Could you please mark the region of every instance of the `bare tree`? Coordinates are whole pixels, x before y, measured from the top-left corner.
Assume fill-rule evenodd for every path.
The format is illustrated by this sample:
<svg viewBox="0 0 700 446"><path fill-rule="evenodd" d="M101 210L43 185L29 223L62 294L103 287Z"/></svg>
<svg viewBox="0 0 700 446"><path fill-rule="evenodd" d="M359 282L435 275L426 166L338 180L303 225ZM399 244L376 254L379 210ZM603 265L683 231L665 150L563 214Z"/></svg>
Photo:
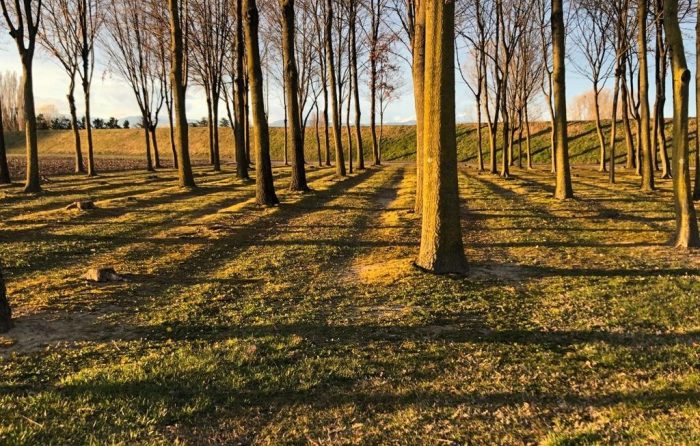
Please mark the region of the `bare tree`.
<svg viewBox="0 0 700 446"><path fill-rule="evenodd" d="M341 130L342 124L340 117L340 109L337 84L336 64L333 46L332 32L334 20L333 0L326 0L325 5L325 15L324 19L325 31L326 63L327 76L329 83L328 93L330 98L332 117L332 123L335 149L336 165L336 174L340 177L346 176L346 170L343 151Z"/></svg>
<svg viewBox="0 0 700 446"><path fill-rule="evenodd" d="M189 127L186 114L186 95L188 66L186 56L187 52L187 45L186 32L183 32L183 23L187 23L187 0L169 0L171 48L171 82L174 100L174 110L176 130L176 142L178 165L178 181L181 188L192 188L196 187L191 167L189 151Z"/></svg>
<svg viewBox="0 0 700 446"><path fill-rule="evenodd" d="M0 72L0 184L11 184L11 180L7 156L5 137L5 121L4 117L5 109L5 97L6 91L4 87L5 83L5 76Z"/></svg>
<svg viewBox="0 0 700 446"><path fill-rule="evenodd" d="M232 26L229 0L190 0L191 14L190 19L191 32L198 37L191 40L192 69L196 80L204 89L207 97L209 134L210 161L216 171L220 171L219 122L219 107L226 63L229 59Z"/></svg>
<svg viewBox="0 0 700 446"><path fill-rule="evenodd" d="M22 79L24 123L26 142L26 156L27 160L25 193L37 193L41 191L38 150L38 140L33 83L33 62L36 46L36 42L42 11L42 0L30 0L18 1L0 0L0 6L11 36L15 42L21 60L23 72Z"/></svg>
<svg viewBox="0 0 700 446"><path fill-rule="evenodd" d="M157 73L158 63L157 56L154 50L153 34L146 32L153 24L153 16L136 0L109 0L110 16L105 22L108 35L103 41L103 46L110 59L110 65L131 87L142 115L142 123L144 130L147 168L148 172L155 169L151 152L151 127L154 121L153 113L158 111L164 102L163 93Z"/></svg>
<svg viewBox="0 0 700 446"><path fill-rule="evenodd" d="M243 0L247 67L248 78L250 85L250 102L252 115L253 133L255 152L256 182L256 200L259 205L268 206L277 205L279 201L275 193L270 155L269 130L265 112L263 88L263 78L258 37L259 17L256 0Z"/></svg>
<svg viewBox="0 0 700 446"><path fill-rule="evenodd" d="M556 177L555 198L562 200L573 197L573 192L569 162L568 145L568 122L566 112L565 52L565 33L562 0L552 0L551 20L553 45L553 91L556 128Z"/></svg>
<svg viewBox="0 0 700 446"><path fill-rule="evenodd" d="M691 74L687 67L682 35L678 18L678 0L664 0L664 26L671 53L673 84L673 102L674 106L673 123L673 176L674 202L676 213L676 229L674 240L676 248L700 247L700 235L698 229L698 222L692 198L691 183L689 168L689 147L688 122L689 88Z"/></svg>
<svg viewBox="0 0 700 446"><path fill-rule="evenodd" d="M610 39L606 36L612 25L612 18L597 0L582 0L576 7L574 20L575 37L572 41L577 49L576 55L569 58L575 69L592 83L595 122L599 145L599 171L606 172L606 142L601 120L600 94L605 85L605 82L612 72L614 66L611 62L610 55Z"/></svg>

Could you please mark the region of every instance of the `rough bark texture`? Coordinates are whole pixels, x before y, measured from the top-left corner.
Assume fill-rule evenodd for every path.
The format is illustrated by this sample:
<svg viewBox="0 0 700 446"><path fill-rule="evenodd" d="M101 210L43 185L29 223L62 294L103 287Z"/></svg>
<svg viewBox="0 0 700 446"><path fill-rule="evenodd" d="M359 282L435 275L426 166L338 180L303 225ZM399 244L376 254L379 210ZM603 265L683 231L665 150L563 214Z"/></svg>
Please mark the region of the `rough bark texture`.
<svg viewBox="0 0 700 446"><path fill-rule="evenodd" d="M246 153L245 132L245 106L244 89L245 91L243 65L245 46L243 32L242 0L236 0L233 2L235 22L235 28L233 52L234 76L234 130L236 161L236 174L238 179L245 180L249 180L249 171L248 158Z"/></svg>
<svg viewBox="0 0 700 446"><path fill-rule="evenodd" d="M674 242L676 247L681 248L696 247L700 246L700 236L698 232L698 223L691 192L691 182L689 164L688 109L689 99L689 86L691 78L691 74L687 67L682 36L678 20L678 0L665 0L664 5L664 22L667 39L671 51L674 111L673 116L673 173L674 199L676 214L676 230Z"/></svg>
<svg viewBox="0 0 700 446"><path fill-rule="evenodd" d="M551 20L553 44L553 92L556 127L556 177L555 198L560 199L573 198L573 192L569 162L566 99L565 66L565 33L562 0L552 0Z"/></svg>
<svg viewBox="0 0 700 446"><path fill-rule="evenodd" d="M38 150L38 138L33 87L33 62L30 57L22 56L23 72L23 78L22 82L23 86L24 110L24 124L26 139L27 172L26 181L24 189L25 193L36 193L41 191Z"/></svg>
<svg viewBox="0 0 700 446"><path fill-rule="evenodd" d="M196 187L193 175L189 152L189 144L188 125L186 113L186 106L185 73L183 73L184 60L183 35L180 17L179 0L169 0L171 41L171 82L173 90L176 133L176 141L178 164L178 177L180 187L191 188Z"/></svg>
<svg viewBox="0 0 700 446"><path fill-rule="evenodd" d="M698 118L700 107L700 70L697 69L700 65L700 2L698 2L697 7L696 22L696 77L695 81L696 95L696 127L695 150L696 157L695 168L695 180L693 196L693 200L700 200L700 141L698 129Z"/></svg>
<svg viewBox="0 0 700 446"><path fill-rule="evenodd" d="M73 77L70 82L69 91L67 98L69 105L71 127L74 139L75 161L75 173L85 173L85 170L82 153L80 131L78 126L78 122L74 92L75 88L75 77ZM1 118L0 120L0 126L1 124Z"/></svg>
<svg viewBox="0 0 700 446"><path fill-rule="evenodd" d="M256 202L263 206L271 206L279 203L274 187L269 144L269 130L264 105L263 82L263 76L260 59L258 35L259 17L256 0L243 0L243 8L245 12L245 33L248 79L250 91L250 108L253 127L253 146L255 153L256 181Z"/></svg>
<svg viewBox="0 0 700 446"><path fill-rule="evenodd" d="M6 290L3 273L2 267L0 264L0 333L4 333L8 331L13 327L12 318L12 311L7 298Z"/></svg>
<svg viewBox="0 0 700 446"><path fill-rule="evenodd" d="M639 68L639 90L641 122L640 130L641 142L639 149L641 151L642 159L641 174L642 172L642 182L641 189L645 192L650 192L654 190L654 170L652 156L652 151L650 129L650 114L648 96L649 87L648 82L647 41L647 21L648 9L647 0L640 0L638 8L638 26Z"/></svg>
<svg viewBox="0 0 700 446"><path fill-rule="evenodd" d="M351 33L351 73L352 77L355 127L355 142L357 150L357 166L358 170L365 170L364 150L361 132L361 111L359 85L357 46L357 5L353 3L352 7L354 8L351 17L350 31Z"/></svg>
<svg viewBox="0 0 700 446"><path fill-rule="evenodd" d="M4 135L4 127L1 100L0 103L0 184L11 184L11 179L7 160L6 147Z"/></svg>
<svg viewBox="0 0 700 446"><path fill-rule="evenodd" d="M93 177L97 175L94 158L94 148L91 118L90 83L83 79L82 87L83 85L83 92L85 100L85 127L87 135L87 164L88 176Z"/></svg>
<svg viewBox="0 0 700 446"><path fill-rule="evenodd" d="M295 52L295 35L294 0L281 0L283 21L282 22L282 38L285 88L287 109L287 114L290 124L289 134L291 138L292 148L291 154L292 170L290 190L295 191L308 191L305 169L304 151L300 110L298 97L299 83Z"/></svg>
<svg viewBox="0 0 700 446"><path fill-rule="evenodd" d="M412 69L413 73L414 98L416 117L416 166L417 170L416 183L416 198L414 208L416 213L422 212L422 203L423 193L422 189L423 183L423 122L424 106L423 102L424 92L425 58L425 4L426 0L415 0L415 18L413 42L413 65Z"/></svg>
<svg viewBox="0 0 700 446"><path fill-rule="evenodd" d="M426 34L423 144L424 154L422 227L420 252L416 263L419 267L438 274L457 273L462 274L467 271L467 263L464 251L460 221L456 142L455 105L454 28L454 2L432 1L426 3Z"/></svg>
<svg viewBox="0 0 700 446"><path fill-rule="evenodd" d="M336 170L336 174L341 177L346 176L346 172L342 142L342 136L341 132L342 124L340 120L340 110L336 77L336 73L332 34L332 28L334 17L332 0L326 0L325 42L327 62L326 67L329 84L328 91L330 98L332 118L332 128L334 139Z"/></svg>

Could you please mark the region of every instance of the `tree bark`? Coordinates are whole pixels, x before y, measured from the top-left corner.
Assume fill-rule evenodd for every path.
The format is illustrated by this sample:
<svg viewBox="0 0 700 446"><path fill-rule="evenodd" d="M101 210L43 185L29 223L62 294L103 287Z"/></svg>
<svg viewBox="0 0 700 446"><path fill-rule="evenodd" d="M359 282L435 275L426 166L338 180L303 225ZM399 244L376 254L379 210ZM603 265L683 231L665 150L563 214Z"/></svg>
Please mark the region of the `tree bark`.
<svg viewBox="0 0 700 446"><path fill-rule="evenodd" d="M78 124L75 96L74 97L75 85L75 76L73 76L70 82L69 91L67 98L69 105L71 124L74 139L75 161L75 173L82 174L80 173L85 173L85 168L82 155L80 130Z"/></svg>
<svg viewBox="0 0 700 446"><path fill-rule="evenodd" d="M178 182L180 187L187 188L192 188L196 187L192 171L189 150L189 127L186 114L186 76L183 69L184 63L183 34L180 17L179 0L169 0L171 43L171 82L173 90L176 132L176 141L178 165Z"/></svg>
<svg viewBox="0 0 700 446"><path fill-rule="evenodd" d="M232 4L236 23L235 28L233 51L234 77L234 130L236 161L236 175L238 179L247 181L249 179L249 169L248 158L246 150L245 111L245 86L243 64L245 49L245 44L243 34L243 25L242 0L235 0Z"/></svg>
<svg viewBox="0 0 700 446"><path fill-rule="evenodd" d="M566 102L565 59L565 35L562 0L552 0L552 10L551 14L553 45L553 75L554 79L553 88L554 103L556 126L556 177L555 198L562 200L573 197L573 192L569 162L568 145L568 136Z"/></svg>
<svg viewBox="0 0 700 446"><path fill-rule="evenodd" d="M416 197L414 209L417 214L420 214L422 210L423 188L423 163L424 159L423 138L424 107L425 63L425 4L427 0L414 0L415 6L415 17L413 43L412 67L416 118Z"/></svg>
<svg viewBox="0 0 700 446"><path fill-rule="evenodd" d="M12 316L12 312L7 296L6 288L4 280L2 265L0 265L0 333L5 333L9 331L13 327Z"/></svg>
<svg viewBox="0 0 700 446"><path fill-rule="evenodd" d="M326 8L325 39L327 63L326 67L329 84L328 92L331 100L332 126L334 140L336 168L336 175L340 177L346 176L346 171L342 144L342 140L339 102L335 66L332 35L332 27L334 18L333 7L333 0L326 0Z"/></svg>
<svg viewBox="0 0 700 446"><path fill-rule="evenodd" d="M23 87L24 113L24 123L26 142L27 170L24 193L36 193L41 192L41 187L39 167L38 146L38 139L33 86L33 64L32 55L28 53L22 56L23 74L22 83Z"/></svg>
<svg viewBox="0 0 700 446"><path fill-rule="evenodd" d="M295 15L294 0L281 0L283 20L282 25L282 38L285 88L286 92L287 115L290 120L290 133L292 145L292 170L290 190L305 192L309 190L306 179L304 150L301 123L301 116L298 96L299 82L295 51Z"/></svg>
<svg viewBox="0 0 700 446"><path fill-rule="evenodd" d="M351 72L353 88L354 114L355 128L355 141L357 152L357 170L365 170L364 154L364 150L362 138L361 119L361 112L359 86L357 47L357 4L351 1L351 6L352 10L350 27L351 39Z"/></svg>
<svg viewBox="0 0 700 446"><path fill-rule="evenodd" d="M696 19L696 77L695 81L696 97L696 116L695 161L695 179L693 197L694 200L700 200L700 126L698 126L699 122L700 108L700 71L697 67L700 67L700 1L697 5Z"/></svg>
<svg viewBox="0 0 700 446"><path fill-rule="evenodd" d="M420 251L416 264L421 268L437 274L466 273L468 269L462 239L458 182L456 139L454 43L454 2L432 1L426 3L426 28L424 115L424 154L422 226Z"/></svg>
<svg viewBox="0 0 700 446"><path fill-rule="evenodd" d="M675 247L679 248L700 247L700 235L698 231L698 223L691 192L691 181L689 167L688 105L689 101L689 85L691 78L691 74L687 67L683 41L678 19L678 0L664 0L664 22L667 39L671 51L674 111L673 116L673 171L674 201L676 213Z"/></svg>
<svg viewBox="0 0 700 446"><path fill-rule="evenodd" d="M641 123L639 131L641 138L641 146L637 149L641 151L642 159L642 182L641 189L645 192L650 192L654 190L654 173L650 132L650 115L648 95L649 86L648 81L647 44L647 32L648 0L640 0L638 4L638 37L639 59L639 86Z"/></svg>
<svg viewBox="0 0 700 446"><path fill-rule="evenodd" d="M3 117L1 98L0 99L0 184L11 184L11 180L8 163L7 159Z"/></svg>
<svg viewBox="0 0 700 446"><path fill-rule="evenodd" d="M250 91L250 105L253 128L253 144L255 152L256 182L256 203L262 206L271 206L279 203L274 187L273 175L270 156L269 129L265 112L263 88L263 76L260 59L258 35L259 17L256 0L243 0L245 15L245 33L248 79Z"/></svg>

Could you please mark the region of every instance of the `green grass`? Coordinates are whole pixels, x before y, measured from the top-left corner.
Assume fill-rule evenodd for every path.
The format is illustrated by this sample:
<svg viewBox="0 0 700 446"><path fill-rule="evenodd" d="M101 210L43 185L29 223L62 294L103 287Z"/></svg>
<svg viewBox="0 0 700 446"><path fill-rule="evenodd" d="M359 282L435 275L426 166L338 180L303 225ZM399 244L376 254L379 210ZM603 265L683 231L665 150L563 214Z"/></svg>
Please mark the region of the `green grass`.
<svg viewBox="0 0 700 446"><path fill-rule="evenodd" d="M95 130L94 135L96 157L126 157L145 158L144 151L143 131L139 129L123 130ZM571 159L574 164L593 164L598 162L598 140L594 124L590 122L570 122L569 127L569 146ZM406 161L415 159L415 126L386 126L381 144L382 158L386 161ZM41 131L39 139L39 150L42 155L57 155L70 156L73 152L73 136L71 131ZM550 132L549 123L537 122L531 125L533 163L544 164L549 162ZM477 133L475 124L463 124L458 126L457 142L460 161L476 162ZM194 159L208 159L208 128L190 128L190 148ZM270 128L271 156L275 160L284 160L284 128ZM221 155L224 160L233 160L234 155L232 134L230 128L220 128ZM309 127L306 131L306 162L314 163L319 159L315 137L315 128ZM161 156L166 162L171 159L169 131L166 127L157 130ZM9 152L19 154L24 152L24 136L16 133L7 135ZM362 127L365 160L372 160L371 135L369 127ZM617 140L617 161L622 162L626 152L622 127L618 125ZM483 133L483 156L488 157L488 133L484 124ZM605 138L609 140L610 122L604 122ZM343 128L343 142L347 157L347 132ZM691 145L694 144L694 119L691 123ZM669 122L667 133L670 155L671 126ZM331 134L331 159L334 159L333 139ZM501 144L501 135L499 130L498 144ZM325 160L325 148L321 158ZM321 129L322 143L323 148L323 129ZM525 145L523 136L523 157ZM516 143L515 152L519 150Z"/></svg>
<svg viewBox="0 0 700 446"><path fill-rule="evenodd" d="M412 208L415 173L410 163L371 169L338 182L329 168L310 171L314 193L301 195L286 192L289 170L275 170L282 206L264 210L253 206L254 186L197 168L200 190L191 194L177 190L173 171L161 171L155 179L138 172L105 174L95 181L80 177L56 177L39 197L24 196L17 188L4 189L0 214L0 247L18 327L0 341L0 444L525 444L564 445L615 444L700 444L700 259L695 251L679 252L666 245L674 225L669 181L660 181L661 191L651 195L640 194L636 177L623 173L614 187L593 169L575 168L574 185L579 199L561 202L551 200L552 178L545 170L515 171L511 181L465 169L460 172L464 235L472 271L467 278L434 277L411 268L421 228ZM129 277L129 282L100 286L86 284L79 276L94 265L111 265ZM80 198L94 198L99 209L89 212L65 211L65 204Z"/></svg>

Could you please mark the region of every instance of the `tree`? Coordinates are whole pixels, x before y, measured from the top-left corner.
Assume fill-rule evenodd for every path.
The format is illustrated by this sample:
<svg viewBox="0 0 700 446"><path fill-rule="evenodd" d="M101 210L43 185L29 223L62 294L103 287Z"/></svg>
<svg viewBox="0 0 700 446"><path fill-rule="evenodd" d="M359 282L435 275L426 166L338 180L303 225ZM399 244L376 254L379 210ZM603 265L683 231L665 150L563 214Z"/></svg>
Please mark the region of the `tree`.
<svg viewBox="0 0 700 446"><path fill-rule="evenodd" d="M424 157L423 136L424 105L425 65L425 4L426 0L413 0L413 9L414 25L408 29L413 31L411 42L412 44L412 68L414 91L414 96L416 119L416 161L417 167L416 184L416 198L414 206L414 210L418 214L422 213L423 201L423 161Z"/></svg>
<svg viewBox="0 0 700 446"><path fill-rule="evenodd" d="M42 10L42 0L26 0L22 2L16 0L12 3L8 0L0 0L0 6L11 36L16 44L23 68L22 83L24 118L24 125L26 144L26 156L27 160L26 181L24 189L25 193L37 193L41 191L38 150L38 141L33 84L33 59L36 47L36 42Z"/></svg>
<svg viewBox="0 0 700 446"><path fill-rule="evenodd" d="M565 59L565 33L562 0L552 0L551 21L552 34L553 72L553 93L554 101L556 141L556 177L555 198L562 200L564 199L573 198L573 192L569 162L568 147L568 138L566 102Z"/></svg>
<svg viewBox="0 0 700 446"><path fill-rule="evenodd" d="M85 129L87 134L88 152L88 176L97 176L94 158L94 145L92 135L92 130L90 125L91 103L90 96L92 79L94 74L95 60L94 52L96 39L104 19L103 15L104 6L101 0L77 0L77 12L78 34L77 42L80 49L81 62L78 66L78 74L81 80L85 104Z"/></svg>
<svg viewBox="0 0 700 446"><path fill-rule="evenodd" d="M700 116L700 89L700 70L697 69L700 65L700 2L697 3L696 18L696 67L696 86L696 132L697 132ZM696 134L695 143L695 182L693 196L693 200L700 200L700 138Z"/></svg>
<svg viewBox="0 0 700 446"><path fill-rule="evenodd" d="M424 118L424 140L423 203L420 253L416 262L418 267L437 274L466 273L467 263L463 247L460 217L457 166L455 99L454 34L455 12L454 2L430 1L425 4L426 18Z"/></svg>
<svg viewBox="0 0 700 446"><path fill-rule="evenodd" d="M0 184L11 184L11 180L7 158L5 138L4 129L4 124L3 113L4 115L3 104L2 89L0 89ZM0 72L0 86L3 82L3 77Z"/></svg>
<svg viewBox="0 0 700 446"><path fill-rule="evenodd" d="M328 89L328 95L330 99L332 119L332 127L334 139L336 168L336 175L340 177L346 176L346 171L342 141L340 112L334 51L333 47L332 30L334 19L333 4L333 0L326 0L325 5L325 45L327 78L329 82Z"/></svg>
<svg viewBox="0 0 700 446"><path fill-rule="evenodd" d="M378 166L381 162L379 152L379 146L376 128L377 114L377 100L379 76L379 58L382 57L383 50L381 41L383 37L380 28L382 23L386 0L370 0L368 4L369 8L371 21L369 35L370 91L370 125L372 137L373 153L374 164Z"/></svg>
<svg viewBox="0 0 700 446"><path fill-rule="evenodd" d="M39 42L62 66L69 78L69 87L67 97L70 113L74 139L75 161L75 173L85 173L85 170L81 147L81 140L76 109L75 92L76 79L80 57L81 48L78 42L78 28L76 19L77 13L77 2L73 0L46 0L44 17L41 23L41 30L39 34Z"/></svg>
<svg viewBox="0 0 700 446"><path fill-rule="evenodd" d="M698 223L691 192L691 181L689 167L689 146L688 123L689 89L691 74L687 67L683 39L678 18L678 0L665 0L663 9L665 30L671 53L671 62L673 85L673 102L674 106L673 119L673 178L674 200L676 215L676 230L674 240L675 246L679 248L700 247L700 235L698 231Z"/></svg>
<svg viewBox="0 0 700 446"><path fill-rule="evenodd" d="M594 117L599 143L599 171L606 172L606 142L601 121L600 95L604 87L604 83L612 71L613 64L610 63L609 52L609 39L606 34L612 24L611 16L594 0L584 0L576 10L575 28L577 32L576 37L573 41L580 51L570 59L577 71L588 79L592 83L594 104ZM578 62L582 55L583 63Z"/></svg>
<svg viewBox="0 0 700 446"><path fill-rule="evenodd" d="M263 77L260 56L258 36L259 17L256 0L243 0L243 8L245 12L245 36L248 79L250 86L250 104L252 116L253 132L253 141L255 153L256 181L256 201L259 205L266 206L277 205L279 201L275 193L270 155L269 138L269 129L265 112L263 88Z"/></svg>
<svg viewBox="0 0 700 446"><path fill-rule="evenodd" d="M641 168L642 178L642 184L641 189L645 192L650 192L654 190L654 170L652 156L652 150L650 133L650 115L648 95L648 88L647 41L647 32L648 0L639 0L638 9L638 38L639 60L639 89L641 118L640 127L641 146L637 149L641 151L642 159L642 164Z"/></svg>
<svg viewBox="0 0 700 446"><path fill-rule="evenodd" d="M358 170L365 170L364 151L361 130L361 115L358 67L357 20L358 16L358 7L357 2L349 1L350 37L350 58L352 89L354 107L355 129L355 142L357 149L357 154Z"/></svg>
<svg viewBox="0 0 700 446"><path fill-rule="evenodd" d="M182 14L186 9L187 0L169 0L171 53L171 83L173 91L176 134L176 142L178 165L178 178L179 186L190 189L196 187L192 171L189 150L189 126L187 121L186 108L187 68L185 41L183 30L183 18ZM188 23L186 17L184 17L184 23Z"/></svg>
<svg viewBox="0 0 700 446"><path fill-rule="evenodd" d="M246 150L246 130L247 124L245 106L245 82L243 64L245 56L245 45L243 27L242 0L234 0L233 5L234 9L233 14L235 22L235 26L233 48L233 83L234 133L236 157L236 166L237 178L244 180L249 180L248 166L248 158Z"/></svg>
<svg viewBox="0 0 700 446"><path fill-rule="evenodd" d="M290 133L292 144L292 172L290 190L304 192L309 190L306 179L302 128L298 94L299 86L299 79L295 54L295 17L294 0L280 0L283 18L282 23L282 38L284 73L284 81L286 88L287 115L291 123Z"/></svg>
<svg viewBox="0 0 700 446"><path fill-rule="evenodd" d="M154 171L154 166L151 150L151 128L154 121L151 113L160 109L164 100L157 73L157 58L154 49L153 35L146 31L154 25L154 18L144 6L136 0L110 0L110 11L109 18L106 22L107 36L104 40L104 47L110 59L110 64L121 77L128 83L131 88L142 115L142 123L144 131L147 171ZM158 158L156 147L156 162Z"/></svg>
<svg viewBox="0 0 700 446"><path fill-rule="evenodd" d="M191 0L190 6L192 10L189 24L191 32L198 37L191 40L191 50L193 70L196 75L196 79L204 89L207 97L210 157L210 161L215 171L220 171L219 126L219 106L225 65L230 51L231 33L231 18L229 0Z"/></svg>
<svg viewBox="0 0 700 446"><path fill-rule="evenodd" d="M9 331L13 326L12 317L12 311L8 301L5 283L3 275L2 265L0 265L0 333L5 333Z"/></svg>

